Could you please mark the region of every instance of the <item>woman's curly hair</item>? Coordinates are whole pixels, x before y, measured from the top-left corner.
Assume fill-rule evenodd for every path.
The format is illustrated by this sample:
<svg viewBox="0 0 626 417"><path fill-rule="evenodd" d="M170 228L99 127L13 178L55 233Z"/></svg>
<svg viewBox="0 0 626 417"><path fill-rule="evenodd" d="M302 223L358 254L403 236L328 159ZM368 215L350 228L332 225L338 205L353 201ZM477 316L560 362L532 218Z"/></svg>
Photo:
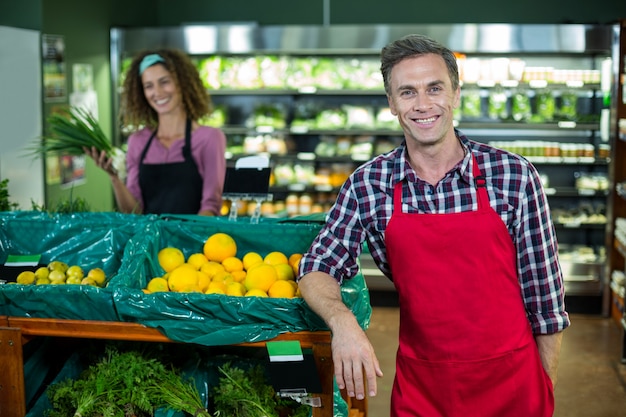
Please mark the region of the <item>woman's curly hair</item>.
<svg viewBox="0 0 626 417"><path fill-rule="evenodd" d="M158 50L144 51L135 56L125 76L121 98L121 107L120 118L123 125L136 127L143 126L156 127L158 123L158 114L149 104L144 94L144 90L139 70L141 62L146 55L157 54L166 61L156 63L162 65L171 73L174 82L180 88L183 105L188 117L195 121L210 114L212 110L212 103L209 95L200 77L197 69L187 54L175 49L160 49Z"/></svg>

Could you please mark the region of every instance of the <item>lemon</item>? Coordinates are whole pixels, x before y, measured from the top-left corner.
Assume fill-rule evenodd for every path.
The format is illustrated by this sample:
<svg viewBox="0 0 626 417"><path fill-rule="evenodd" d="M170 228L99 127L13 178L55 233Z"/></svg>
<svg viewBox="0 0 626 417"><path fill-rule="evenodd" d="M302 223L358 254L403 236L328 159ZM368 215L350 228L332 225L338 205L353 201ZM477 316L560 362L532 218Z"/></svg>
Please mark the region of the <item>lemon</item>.
<svg viewBox="0 0 626 417"><path fill-rule="evenodd" d="M214 261L210 261L200 267L200 271L207 274L211 278L217 274L217 273L224 272L225 270L222 264Z"/></svg>
<svg viewBox="0 0 626 417"><path fill-rule="evenodd" d="M294 272L292 266L291 266L287 264L278 264L272 266L276 269L277 275L279 280L293 280L295 277Z"/></svg>
<svg viewBox="0 0 626 417"><path fill-rule="evenodd" d="M245 287L242 283L236 282L232 282L226 286L226 294L232 296L244 296L246 292L246 288Z"/></svg>
<svg viewBox="0 0 626 417"><path fill-rule="evenodd" d="M231 276L232 276L234 281L239 282L243 282L247 274L247 272L243 270L239 271L235 271L231 272Z"/></svg>
<svg viewBox="0 0 626 417"><path fill-rule="evenodd" d="M254 289L258 289L267 292L274 282L278 280L278 275L273 265L265 264L253 267L250 271L248 271L243 283L247 290Z"/></svg>
<svg viewBox="0 0 626 417"><path fill-rule="evenodd" d="M65 273L57 269L52 269L54 270L51 270L48 276L48 278L52 284L65 283L66 278Z"/></svg>
<svg viewBox="0 0 626 417"><path fill-rule="evenodd" d="M209 262L209 261L203 253L192 253L187 259L187 263L188 263L196 267L197 270L200 270L203 265Z"/></svg>
<svg viewBox="0 0 626 417"><path fill-rule="evenodd" d="M295 296L296 290L289 281L285 280L278 280L270 287L268 291L268 295L273 298L292 298Z"/></svg>
<svg viewBox="0 0 626 417"><path fill-rule="evenodd" d="M268 294L265 292L259 289L251 289L246 292L245 295L247 297L255 296L256 297L268 297Z"/></svg>
<svg viewBox="0 0 626 417"><path fill-rule="evenodd" d="M81 280L81 285L87 285L94 286L98 286L94 279L93 278L85 277Z"/></svg>
<svg viewBox="0 0 626 417"><path fill-rule="evenodd" d="M267 254L264 259L264 263L272 265L283 264L288 264L288 260L287 256L283 253L278 251L274 251Z"/></svg>
<svg viewBox="0 0 626 417"><path fill-rule="evenodd" d="M183 253L180 249L172 247L167 247L160 250L157 255L158 260L159 264L165 272L171 272L179 266L185 263L185 258Z"/></svg>
<svg viewBox="0 0 626 417"><path fill-rule="evenodd" d="M36 279L35 284L38 285L44 285L49 284L52 282L47 278L49 277L44 277L46 278L40 278Z"/></svg>
<svg viewBox="0 0 626 417"><path fill-rule="evenodd" d="M168 292L169 290L168 281L164 279L161 277L153 277L148 283L146 287L146 289L151 292L149 293L162 292Z"/></svg>
<svg viewBox="0 0 626 417"><path fill-rule="evenodd" d="M200 292L205 292L211 282L211 277L207 274L201 271L197 271L198 279L198 288Z"/></svg>
<svg viewBox="0 0 626 417"><path fill-rule="evenodd" d="M103 287L106 281L106 275L104 271L100 268L93 268L88 271L87 277L93 279L96 283L98 286Z"/></svg>
<svg viewBox="0 0 626 417"><path fill-rule="evenodd" d="M188 264L183 264L170 272L169 279L167 280L170 290L174 292L198 292L198 271L196 271L194 267Z"/></svg>
<svg viewBox="0 0 626 417"><path fill-rule="evenodd" d="M57 261L52 261L48 264L48 268L50 271L54 270L58 270L64 273L68 270L68 266L65 262Z"/></svg>
<svg viewBox="0 0 626 417"><path fill-rule="evenodd" d="M207 288L207 290L203 293L208 294L225 294L225 291L221 288L216 286L214 287Z"/></svg>
<svg viewBox="0 0 626 417"><path fill-rule="evenodd" d="M218 289L223 294L225 294L227 289L227 284L223 282L213 281L211 281L208 285L207 289L203 292L207 293L211 293L215 291L212 290Z"/></svg>
<svg viewBox="0 0 626 417"><path fill-rule="evenodd" d="M243 256L242 261L244 268L247 272L250 268L258 264L263 263L263 258L259 253L255 252L248 252Z"/></svg>
<svg viewBox="0 0 626 417"><path fill-rule="evenodd" d="M82 268L80 266L76 265L72 265L67 269L66 274L67 277L77 277L81 279L81 281L84 276L84 272Z"/></svg>
<svg viewBox="0 0 626 417"><path fill-rule="evenodd" d="M244 269L243 263L239 258L232 256L234 257L229 257L223 260L221 263L224 268L227 272L240 271Z"/></svg>
<svg viewBox="0 0 626 417"><path fill-rule="evenodd" d="M65 283L68 284L81 284L83 278L76 275L74 275L66 277L66 279Z"/></svg>
<svg viewBox="0 0 626 417"><path fill-rule="evenodd" d="M225 233L215 233L206 240L203 247L203 252L210 261L221 262L227 258L236 256L237 248L235 240L229 235Z"/></svg>
<svg viewBox="0 0 626 417"><path fill-rule="evenodd" d="M35 273L32 271L23 271L16 277L16 282L19 284L29 285L34 283L36 279Z"/></svg>
<svg viewBox="0 0 626 417"><path fill-rule="evenodd" d="M35 276L36 280L43 279L47 279L50 271L47 267L39 267L39 268L35 270Z"/></svg>

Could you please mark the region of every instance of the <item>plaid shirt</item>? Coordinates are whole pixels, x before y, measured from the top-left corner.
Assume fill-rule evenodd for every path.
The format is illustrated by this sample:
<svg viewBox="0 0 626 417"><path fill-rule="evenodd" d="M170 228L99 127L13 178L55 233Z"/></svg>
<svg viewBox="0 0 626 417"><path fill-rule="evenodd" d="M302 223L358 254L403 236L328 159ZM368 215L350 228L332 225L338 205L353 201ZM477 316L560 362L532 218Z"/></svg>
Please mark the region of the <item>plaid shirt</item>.
<svg viewBox="0 0 626 417"><path fill-rule="evenodd" d="M359 269L358 258L366 241L372 257L382 272L392 280L384 243L386 227L392 215L394 183L404 180L402 211L408 213L453 213L477 210L478 199L471 169L471 154L475 155L478 164L486 180L490 204L505 224L516 247L518 276L529 321L535 334L551 334L569 327L569 319L564 307L564 290L562 272L558 261L556 236L545 195L536 168L520 156L469 139L457 130L457 135L466 150L465 158L444 176L437 185L433 186L419 178L406 159L406 147L404 143L393 151L380 155L356 169L342 187L335 203L327 215L327 221L300 264L300 276L313 271L321 271L329 274L340 282L355 276Z"/></svg>

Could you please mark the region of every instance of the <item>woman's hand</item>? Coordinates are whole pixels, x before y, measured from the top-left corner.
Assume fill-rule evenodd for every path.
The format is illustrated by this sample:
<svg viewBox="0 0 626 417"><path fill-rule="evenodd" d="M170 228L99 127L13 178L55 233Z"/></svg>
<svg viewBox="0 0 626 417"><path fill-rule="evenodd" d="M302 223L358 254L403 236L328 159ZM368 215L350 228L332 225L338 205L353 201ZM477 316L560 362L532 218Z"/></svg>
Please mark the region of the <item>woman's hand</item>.
<svg viewBox="0 0 626 417"><path fill-rule="evenodd" d="M105 151L98 151L95 147L89 148L84 147L83 149L86 154L93 159L96 165L103 170L112 177L117 177L117 171L113 165L113 159L108 157Z"/></svg>

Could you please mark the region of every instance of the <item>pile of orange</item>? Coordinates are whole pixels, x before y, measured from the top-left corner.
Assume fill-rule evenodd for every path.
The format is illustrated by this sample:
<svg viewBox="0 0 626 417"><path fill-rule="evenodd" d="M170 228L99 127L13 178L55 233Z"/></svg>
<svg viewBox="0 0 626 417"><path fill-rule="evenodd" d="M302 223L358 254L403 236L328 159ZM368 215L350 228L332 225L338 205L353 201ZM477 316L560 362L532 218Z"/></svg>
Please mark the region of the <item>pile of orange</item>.
<svg viewBox="0 0 626 417"><path fill-rule="evenodd" d="M251 296L281 298L292 298L300 296L297 283L295 281L302 253L294 253L289 256L279 251L270 252L264 256L256 252L248 252L241 257L237 257L237 244L231 236L225 233L215 233L207 238L201 250L186 257L180 248L168 247L159 250L158 261L165 273L161 276L152 278L142 291L149 293L169 291L174 292L196 292L208 294L221 294L233 296Z"/></svg>

